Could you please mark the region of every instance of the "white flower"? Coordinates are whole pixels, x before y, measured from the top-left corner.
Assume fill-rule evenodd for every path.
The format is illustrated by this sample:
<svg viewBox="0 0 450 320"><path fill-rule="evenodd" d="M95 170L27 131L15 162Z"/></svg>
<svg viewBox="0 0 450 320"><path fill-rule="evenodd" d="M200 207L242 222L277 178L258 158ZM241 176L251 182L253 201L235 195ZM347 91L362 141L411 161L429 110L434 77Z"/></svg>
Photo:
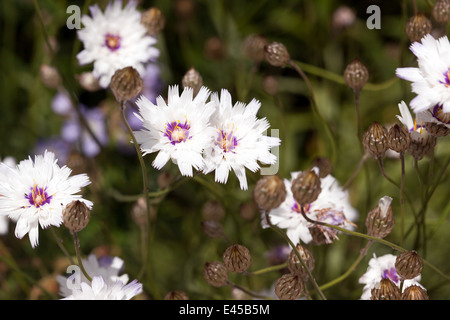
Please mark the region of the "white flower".
<svg viewBox="0 0 450 320"><path fill-rule="evenodd" d="M54 153L47 151L42 155L36 155L34 161L30 158L22 161L13 169L1 163L3 167L0 173L0 215L6 215L17 223L15 231L16 237L21 238L28 233L32 247L37 247L38 241L39 224L44 229L51 225L58 226L62 224L62 212L65 206L72 201L77 200L84 201L89 207L93 206L90 201L82 199L80 195L76 195L82 188L90 183L88 176L84 174L70 176L72 170L67 167L58 167Z"/></svg>
<svg viewBox="0 0 450 320"><path fill-rule="evenodd" d="M245 171L246 168L255 173L260 168L259 161L265 164L273 164L277 161L276 156L269 152L271 148L279 145L280 141L278 138L262 135L270 126L266 118L259 119L255 116L261 105L260 102L254 99L246 106L244 103L238 102L232 105L232 99L230 94L226 89L222 89L220 97L217 93L212 94L211 101L215 102L217 110L211 118L211 123L214 127L216 131L214 134L211 145L205 150L206 158L206 167L203 173L208 173L215 170L215 181L221 183L226 183L228 179L229 171L233 170L239 180L241 189L246 190L248 187Z"/></svg>
<svg viewBox="0 0 450 320"><path fill-rule="evenodd" d="M418 62L418 68L409 67L405 68L398 68L396 71L397 76L401 78L412 82L412 91L418 95L412 100L410 104L414 112L418 113L425 110L435 108L436 105L441 106L444 113L450 113L450 43L446 36L442 37L436 40L429 34L424 36L420 42L414 42L410 47L411 51L416 55Z"/></svg>
<svg viewBox="0 0 450 320"><path fill-rule="evenodd" d="M349 201L348 192L343 189L332 175L328 175L325 177L321 178L321 192L316 200L308 205L304 206L304 210L307 217L315 221L319 221L345 228L351 230L355 225L350 221L355 221L358 217L358 213L351 205ZM299 172L292 172L290 180L284 179L287 193L286 199L279 207L272 210L268 213L271 223L278 226L279 228L286 229L286 233L290 240L295 244L302 242L307 243L311 242L313 239L310 229L313 225L304 218L301 212L301 207L293 197L291 189L291 183L295 179ZM337 231L332 228L316 225L323 237L326 243L330 243L337 239ZM267 223L264 218L262 224L264 228L268 227ZM263 212L263 219L265 214Z"/></svg>
<svg viewBox="0 0 450 320"><path fill-rule="evenodd" d="M61 300L129 300L138 294L142 291L142 285L135 280L126 285L122 281L118 280L112 284L107 284L102 276L94 276L91 284L84 282L81 283L80 288L74 289L71 295Z"/></svg>
<svg viewBox="0 0 450 320"><path fill-rule="evenodd" d="M109 286L113 285L116 281L120 281L125 285L130 280L127 274L118 275L124 270L124 261L118 257L103 256L98 258L92 253L87 259L82 259L83 266L86 272L91 278L101 276L106 284ZM69 287L75 285L72 279L59 275L57 277L60 289L60 296L67 297L72 294L72 290ZM79 281L84 283L91 284L81 271ZM68 281L70 285L68 286Z"/></svg>
<svg viewBox="0 0 450 320"><path fill-rule="evenodd" d="M371 290L383 279L388 278L400 287L400 280L397 274L395 267L396 256L391 254L384 255L377 258L375 254L374 254L373 258L369 260L369 265L366 273L359 278L359 283L364 285L361 300L369 300L371 296ZM418 285L422 287L419 283L421 279L420 275L412 279L408 280L404 280L403 286L403 290L408 287L412 285Z"/></svg>
<svg viewBox="0 0 450 320"><path fill-rule="evenodd" d="M9 227L9 221L7 217L7 216L0 215L0 235L4 235L8 233ZM0 162L2 163L9 167L13 167L17 164L16 163L15 159L12 157L5 157L2 162L1 160ZM5 166L1 165L0 166L0 173L5 171L7 170Z"/></svg>
<svg viewBox="0 0 450 320"><path fill-rule="evenodd" d="M400 113L397 117L404 126L405 128L409 130L411 139L416 140L422 139L427 137L429 133L425 127L425 122L431 118L428 115L428 111L423 111L416 115L415 119L413 119L408 107L404 101L401 101L398 105Z"/></svg>
<svg viewBox="0 0 450 320"><path fill-rule="evenodd" d="M142 130L135 132L136 139L139 144L144 155L155 152L159 152L152 164L155 168L160 169L171 159L177 164L183 176L193 176L193 169L202 170L204 166L203 151L210 141L215 130L209 125L210 116L215 111L213 102L206 103L210 91L204 86L193 99L193 88L186 87L180 97L178 86L171 86L168 90L168 99L167 104L161 96L156 99L157 105L155 105L144 96L139 97L136 101L140 114L135 114L142 122Z"/></svg>
<svg viewBox="0 0 450 320"><path fill-rule="evenodd" d="M159 50L153 46L156 42L156 38L146 34L146 29L140 22L141 18L141 14L136 8L137 4L136 1L129 1L123 9L121 0L115 0L114 2L110 2L103 13L97 5L89 7L92 17L84 15L81 20L85 28L78 31L78 36L84 46L84 50L77 55L78 61L82 66L94 62L93 74L99 81L100 86L104 88L108 87L112 76L116 70L129 66L133 67L143 76L145 73L145 64L150 61L156 59L159 55Z"/></svg>

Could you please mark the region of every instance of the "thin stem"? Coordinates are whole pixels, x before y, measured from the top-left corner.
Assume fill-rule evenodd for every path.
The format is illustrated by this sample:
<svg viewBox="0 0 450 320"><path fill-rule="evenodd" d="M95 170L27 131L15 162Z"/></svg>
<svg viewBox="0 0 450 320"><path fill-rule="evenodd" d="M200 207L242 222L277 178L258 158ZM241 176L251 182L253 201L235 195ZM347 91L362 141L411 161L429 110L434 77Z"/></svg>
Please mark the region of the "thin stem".
<svg viewBox="0 0 450 320"><path fill-rule="evenodd" d="M351 184L358 173L363 166L365 162L369 159L369 155L368 153L364 153L357 167L351 176L344 185L343 188L344 190L348 189Z"/></svg>
<svg viewBox="0 0 450 320"><path fill-rule="evenodd" d="M66 249L62 244L62 239L58 237L53 227L50 227L50 229L51 233L55 240L57 244L64 254L69 260L71 264L75 264L72 258L72 257Z"/></svg>
<svg viewBox="0 0 450 320"><path fill-rule="evenodd" d="M401 167L401 173L400 192L399 196L400 202L401 218L400 220L401 234L401 238L400 245L403 246L404 236L405 232L404 231L404 203L403 194L404 188L405 168L404 153L402 152L400 153Z"/></svg>
<svg viewBox="0 0 450 320"><path fill-rule="evenodd" d="M92 281L92 279L86 271L83 265L82 260L80 249L80 245L78 236L77 232L73 232L74 244L78 265L86 278L90 281Z"/></svg>
<svg viewBox="0 0 450 320"><path fill-rule="evenodd" d="M321 298L323 300L327 300L325 296L321 290L320 289L316 281L308 267L307 267L300 254L296 248L296 246L283 231L271 223L270 218L267 212L265 212L266 220L270 227L278 233L289 243L293 250L303 267L307 272L308 276L317 292Z"/></svg>
<svg viewBox="0 0 450 320"><path fill-rule="evenodd" d="M242 291L247 294L251 296L259 299L272 300L273 300L273 298L261 295L260 295L249 290L228 280L227 279L227 284Z"/></svg>
<svg viewBox="0 0 450 320"><path fill-rule="evenodd" d="M283 263L283 264L276 265L261 269L256 271L248 272L248 271L242 274L249 276L255 276L271 272L276 271L283 269L287 267L287 263Z"/></svg>

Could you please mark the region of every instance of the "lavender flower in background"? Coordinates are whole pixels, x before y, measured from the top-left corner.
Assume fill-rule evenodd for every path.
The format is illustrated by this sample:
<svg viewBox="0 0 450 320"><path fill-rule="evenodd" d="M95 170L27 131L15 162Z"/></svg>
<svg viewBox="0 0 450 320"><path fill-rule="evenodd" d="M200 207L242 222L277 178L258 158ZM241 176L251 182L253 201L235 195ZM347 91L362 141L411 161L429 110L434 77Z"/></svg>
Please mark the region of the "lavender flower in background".
<svg viewBox="0 0 450 320"><path fill-rule="evenodd" d="M6 166L12 168L16 166L16 162L14 158L12 157L6 157L2 160L0 159L0 174L6 170ZM0 215L0 235L4 235L8 233L9 227L9 221L7 216ZM3 164L5 165L1 165L1 164Z"/></svg>

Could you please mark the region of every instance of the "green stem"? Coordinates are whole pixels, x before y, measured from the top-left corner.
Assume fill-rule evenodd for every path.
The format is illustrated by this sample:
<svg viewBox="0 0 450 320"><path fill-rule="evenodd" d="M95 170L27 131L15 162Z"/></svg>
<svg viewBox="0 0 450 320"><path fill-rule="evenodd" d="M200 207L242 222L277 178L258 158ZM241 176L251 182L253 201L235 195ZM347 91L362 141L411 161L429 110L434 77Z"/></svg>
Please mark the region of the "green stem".
<svg viewBox="0 0 450 320"><path fill-rule="evenodd" d="M72 257L62 244L63 241L57 235L53 227L50 227L50 229L51 233L57 244L66 257L68 258L71 264L75 264L72 258Z"/></svg>
<svg viewBox="0 0 450 320"><path fill-rule="evenodd" d="M228 280L227 283L228 285L238 289L251 296L259 299L272 300L273 300L273 298L261 295L260 295L249 290Z"/></svg>
<svg viewBox="0 0 450 320"><path fill-rule="evenodd" d="M86 271L83 265L82 260L80 249L80 245L78 236L77 232L73 232L74 244L78 265L86 278L90 281L92 281L92 279Z"/></svg>
<svg viewBox="0 0 450 320"><path fill-rule="evenodd" d="M276 271L283 269L287 267L287 263L283 263L283 264L276 265L261 269L256 271L250 272L245 272L244 274L248 276L255 276L271 272Z"/></svg>
<svg viewBox="0 0 450 320"><path fill-rule="evenodd" d="M403 196L404 186L405 172L405 168L404 153L402 152L400 153L401 167L401 174L400 191L399 196L400 202L401 218L400 222L401 226L400 225L401 231L401 240L400 245L403 246L404 237L405 233L404 228L404 201Z"/></svg>

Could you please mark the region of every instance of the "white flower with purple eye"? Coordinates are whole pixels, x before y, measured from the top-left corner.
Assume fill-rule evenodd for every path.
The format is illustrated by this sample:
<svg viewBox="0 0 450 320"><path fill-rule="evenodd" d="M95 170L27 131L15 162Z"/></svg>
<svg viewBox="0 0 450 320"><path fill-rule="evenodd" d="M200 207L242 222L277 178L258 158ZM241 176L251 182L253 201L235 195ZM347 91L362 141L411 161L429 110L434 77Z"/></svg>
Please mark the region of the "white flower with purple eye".
<svg viewBox="0 0 450 320"><path fill-rule="evenodd" d="M73 290L71 295L61 300L130 300L135 296L142 292L142 284L134 280L128 284L125 285L122 281L118 280L111 284L107 283L102 276L95 276L90 284L81 281L80 288Z"/></svg>
<svg viewBox="0 0 450 320"><path fill-rule="evenodd" d="M142 130L135 132L136 139L139 144L144 155L156 152L159 152L153 162L153 166L159 170L171 159L179 168L182 175L187 176L193 176L193 168L200 171L204 168L203 150L209 143L215 131L209 124L209 119L215 110L213 102L205 103L209 96L209 90L203 86L193 99L193 88L186 87L179 96L178 86L171 86L168 90L167 104L160 95L157 99L155 105L143 95L136 100L139 111L136 115L142 122Z"/></svg>
<svg viewBox="0 0 450 320"><path fill-rule="evenodd" d="M15 236L21 238L28 233L31 244L34 249L38 244L39 225L44 229L51 225L59 227L62 222L62 212L66 205L76 199L85 202L90 209L92 202L82 199L81 195L77 195L82 188L90 184L88 176L84 174L70 176L72 170L67 167L58 167L54 153L47 151L42 155L36 155L34 161L30 158L22 161L13 169L1 163L3 167L0 173L0 215L5 215L16 222Z"/></svg>
<svg viewBox="0 0 450 320"><path fill-rule="evenodd" d="M411 51L416 55L419 68L410 67L404 68L397 68L396 73L398 77L412 82L412 91L418 95L409 104L415 113L419 113L428 109L432 109L438 106L444 114L450 112L450 43L446 36L442 37L437 40L428 34L424 36L420 42L414 42L410 47Z"/></svg>
<svg viewBox="0 0 450 320"><path fill-rule="evenodd" d="M374 258L370 259L368 268L365 274L362 275L359 279L359 283L364 285L361 300L369 300L371 296L371 290L378 285L379 282L383 279L388 278L400 287L400 280L397 274L395 267L396 256L391 254L384 255L377 258L375 253L373 257ZM403 290L408 287L412 285L424 286L420 285L421 276L420 275L415 278L408 280L404 280L403 286Z"/></svg>
<svg viewBox="0 0 450 320"><path fill-rule="evenodd" d="M159 50L152 46L157 42L156 38L146 34L146 28L140 23L141 17L141 13L136 9L137 1L129 1L123 9L121 0L115 0L114 2L110 2L103 13L97 5L89 7L92 17L85 15L81 18L84 28L78 31L78 36L84 46L84 50L77 55L78 61L82 65L94 63L93 75L98 79L101 87L105 88L109 86L111 78L116 70L129 66L133 67L143 76L145 72L145 64L156 59L159 55Z"/></svg>
<svg viewBox="0 0 450 320"><path fill-rule="evenodd" d="M303 207L306 216L312 220L319 221L351 230L355 225L350 221L355 221L358 217L358 212L350 205L348 192L342 189L335 178L330 174L325 177L321 178L321 192L315 201ZM316 227L320 234L322 241L326 243L331 243L337 239L337 231L333 228L315 225L305 219L302 214L300 206L294 198L291 189L292 182L297 176L299 172L293 172L291 175L291 180L284 180L287 193L285 201L279 207L272 210L268 213L271 223L283 229L286 229L286 233L290 240L295 244L302 242L307 243L313 241L313 236L311 232L311 228ZM262 225L264 228L268 227L265 217L264 211L262 214Z"/></svg>
<svg viewBox="0 0 450 320"><path fill-rule="evenodd" d="M82 259L83 266L88 275L92 278L100 275L108 286L114 285L115 281L120 281L125 285L129 280L128 274L123 274L119 276L119 274L123 272L124 268L124 261L118 257L102 256L98 258L93 254L90 254L87 259ZM60 289L60 295L63 297L69 297L72 293L72 289L67 286L67 282L72 280L58 274L57 279ZM80 283L84 282L90 285L92 283L85 277L84 273L80 272Z"/></svg>
<svg viewBox="0 0 450 320"><path fill-rule="evenodd" d="M277 160L276 156L270 152L270 149L279 145L280 141L278 138L265 136L264 133L270 126L269 122L264 118L259 120L256 115L261 105L259 101L253 99L248 105L238 102L233 105L231 95L226 89L222 89L220 96L216 93L212 94L211 99L215 104L217 110L211 118L211 123L215 129L211 144L205 151L206 166L204 173L215 171L215 181L221 183L226 183L228 179L229 171L233 170L239 180L241 189L246 190L248 187L246 176L245 167L254 173L261 168L258 161L264 164L274 164Z"/></svg>

